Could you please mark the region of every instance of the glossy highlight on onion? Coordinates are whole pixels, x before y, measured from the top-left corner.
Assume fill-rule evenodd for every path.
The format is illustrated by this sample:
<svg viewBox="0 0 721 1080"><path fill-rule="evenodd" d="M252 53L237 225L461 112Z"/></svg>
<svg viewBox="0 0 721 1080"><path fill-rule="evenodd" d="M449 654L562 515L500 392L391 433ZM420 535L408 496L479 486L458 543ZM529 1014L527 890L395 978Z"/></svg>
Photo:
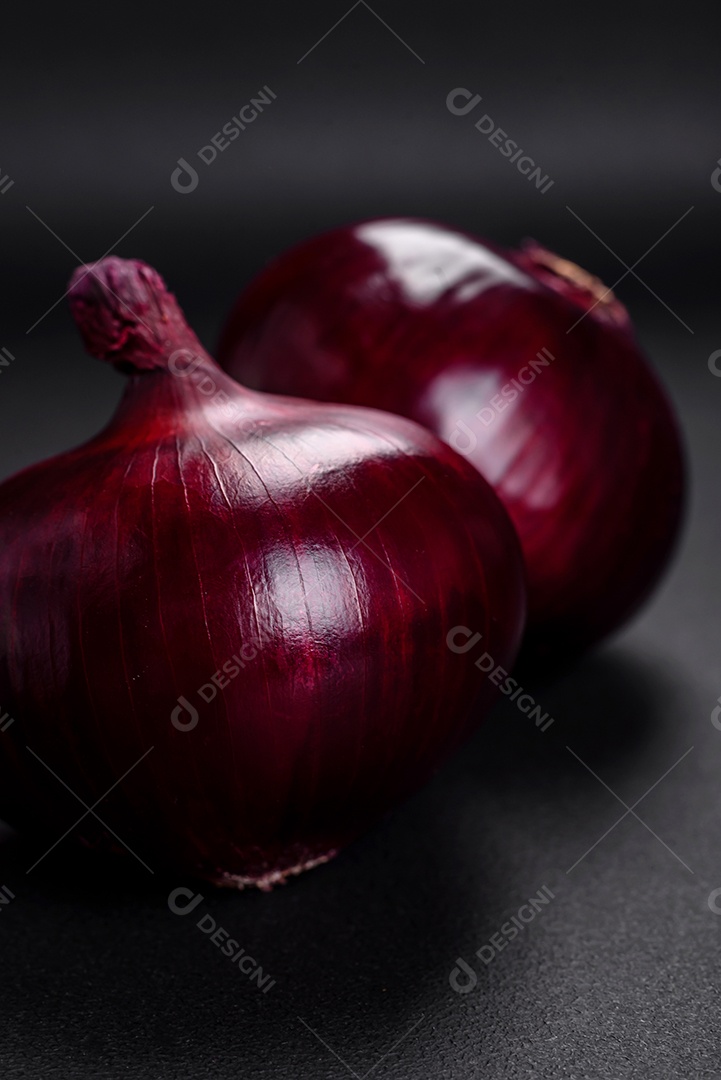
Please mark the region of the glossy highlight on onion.
<svg viewBox="0 0 721 1080"><path fill-rule="evenodd" d="M525 600L522 558L515 532L498 498L467 462L425 429L405 419L370 409L270 397L238 386L205 352L157 273L142 263L112 257L75 271L69 293L72 312L89 351L129 376L124 396L110 424L86 445L26 470L0 485L0 702L17 720L0 741L0 817L56 840L87 807L101 803L75 830L86 844L133 854L150 870L171 869L229 885L267 887L330 857L423 782L480 718L498 691L474 664L474 652L448 646L448 633L481 634L485 651L510 669L522 634Z"/></svg>
<svg viewBox="0 0 721 1080"><path fill-rule="evenodd" d="M389 218L366 222L313 238L277 258L244 290L222 334L218 361L237 378L261 390L384 408L423 423L469 459L492 485L511 516L521 540L529 581L529 623L525 654L531 661L564 663L620 626L649 594L669 559L682 517L684 473L678 426L663 389L640 351L626 310L598 279L534 243L514 252L432 222Z"/></svg>

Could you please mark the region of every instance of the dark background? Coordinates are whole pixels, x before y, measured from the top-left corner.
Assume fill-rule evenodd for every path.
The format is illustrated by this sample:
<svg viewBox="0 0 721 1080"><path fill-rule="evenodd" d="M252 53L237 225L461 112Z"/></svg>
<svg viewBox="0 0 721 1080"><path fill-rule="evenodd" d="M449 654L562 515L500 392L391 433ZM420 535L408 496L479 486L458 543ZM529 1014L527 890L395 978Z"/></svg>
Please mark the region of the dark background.
<svg viewBox="0 0 721 1080"><path fill-rule="evenodd" d="M84 355L62 302L56 305L77 262L98 258L146 213L114 251L158 266L209 346L238 288L273 254L313 232L365 216L397 214L439 218L508 244L531 235L614 284L629 267L662 238L617 290L678 407L686 431L693 485L688 523L674 568L639 618L565 677L532 690L557 722L543 734L508 703L499 706L465 753L445 767L433 784L336 861L269 895L204 892L206 908L277 980L269 994L261 994L193 926L167 909L168 882L148 883L141 867L88 864L66 840L29 876L38 851L10 836L0 847L0 880L17 898L0 912L0 1076L180 1080L203 1077L592 1078L721 1077L721 918L707 902L720 883L721 735L709 719L721 690L719 662L721 382L707 362L720 343L718 241L721 199L710 180L721 153L718 18L715 4L497 5L384 3L356 7L299 65L298 60L348 11L350 4L240 6L236 4L17 6L3 12L0 173L15 182L0 198L0 343L15 359L0 371L0 477L91 436L109 416L120 391L120 377ZM552 904L486 967L472 954L544 884L556 894ZM542 195L472 125L486 111L556 182ZM195 153L265 85L278 97L208 168ZM445 95L459 85L482 95L481 106L465 118L448 113ZM169 178L181 156L196 164L201 182L190 195L176 193ZM475 963L479 985L462 997L448 981L458 956ZM669 770L633 813L621 815Z"/></svg>

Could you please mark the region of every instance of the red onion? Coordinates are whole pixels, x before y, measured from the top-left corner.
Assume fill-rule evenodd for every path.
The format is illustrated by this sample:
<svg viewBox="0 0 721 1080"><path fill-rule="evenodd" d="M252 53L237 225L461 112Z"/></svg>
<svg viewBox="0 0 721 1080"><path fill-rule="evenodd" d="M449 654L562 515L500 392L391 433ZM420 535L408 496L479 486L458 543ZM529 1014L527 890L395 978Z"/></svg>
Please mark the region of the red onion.
<svg viewBox="0 0 721 1080"><path fill-rule="evenodd" d="M242 295L224 331L218 354L222 366L248 384L269 391L378 407L416 419L467 456L497 491L519 532L529 577L528 656L558 660L583 649L620 625L647 595L667 561L681 518L683 471L678 429L665 395L638 348L626 310L601 283L572 264L535 245L509 253L469 235L419 220L379 220L337 230L304 243L274 261Z"/></svg>
<svg viewBox="0 0 721 1080"><path fill-rule="evenodd" d="M522 633L524 594L522 558L513 528L495 494L468 463L424 429L404 419L372 410L268 397L239 387L206 355L157 273L141 263L110 258L75 272L70 291L71 308L89 351L130 375L123 401L107 428L86 445L22 472L0 486L0 703L17 721L0 738L0 815L14 824L64 831L82 811L67 789L101 816L86 815L78 831L87 844L129 849L150 868L171 867L223 884L267 886L329 857L424 780L469 729L468 708L480 693L476 720L497 691L474 665L475 652L446 646L482 633L485 650L510 668Z"/></svg>

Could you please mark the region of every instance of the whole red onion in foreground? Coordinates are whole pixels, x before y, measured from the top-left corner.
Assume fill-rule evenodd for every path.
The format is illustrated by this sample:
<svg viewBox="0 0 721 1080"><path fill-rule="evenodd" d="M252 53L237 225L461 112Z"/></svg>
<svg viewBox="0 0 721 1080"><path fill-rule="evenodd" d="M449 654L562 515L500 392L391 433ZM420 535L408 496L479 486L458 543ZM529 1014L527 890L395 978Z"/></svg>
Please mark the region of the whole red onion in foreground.
<svg viewBox="0 0 721 1080"><path fill-rule="evenodd" d="M79 830L86 843L129 848L152 869L165 865L223 884L266 886L328 858L428 776L468 730L468 708L480 692L480 711L497 691L474 664L479 650L464 647L475 633L498 664L510 668L521 636L524 610L523 563L514 530L495 494L468 463L419 425L372 410L276 398L248 391L229 378L203 350L157 273L140 262L110 258L75 272L70 291L71 309L89 350L131 376L122 403L107 428L87 445L23 472L0 486L0 702L17 720L0 739L0 815L14 824L51 828L53 841L83 813L66 788L100 815L86 815Z"/></svg>
<svg viewBox="0 0 721 1080"><path fill-rule="evenodd" d="M529 579L528 657L568 658L618 627L647 595L668 559L681 517L683 472L679 435L667 398L640 352L626 310L598 280L535 244L520 252L505 252L474 237L420 220L377 220L332 232L301 244L272 263L241 296L223 334L218 354L221 364L234 376L262 390L385 408L421 422L468 457L499 494L519 532Z"/></svg>

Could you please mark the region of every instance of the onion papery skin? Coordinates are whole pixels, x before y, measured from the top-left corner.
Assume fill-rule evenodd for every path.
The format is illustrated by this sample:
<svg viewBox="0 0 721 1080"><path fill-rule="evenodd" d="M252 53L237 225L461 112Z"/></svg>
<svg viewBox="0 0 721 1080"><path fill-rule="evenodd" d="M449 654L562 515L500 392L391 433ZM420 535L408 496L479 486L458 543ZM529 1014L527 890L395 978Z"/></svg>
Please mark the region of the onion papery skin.
<svg viewBox="0 0 721 1080"><path fill-rule="evenodd" d="M158 275L141 263L110 258L76 273L70 291L71 307L90 351L130 374L123 400L107 428L86 445L22 472L0 486L0 702L17 720L0 739L0 816L19 828L40 829L53 840L84 811L63 785L91 806L116 784L97 810L107 828L88 815L76 830L85 844L119 851L126 845L151 868L181 871L227 885L269 886L330 857L426 779L483 715L497 691L475 664L480 649L510 669L522 636L525 606L524 568L516 534L498 498L467 462L419 425L375 410L278 398L243 389L203 351ZM460 626L482 635L482 646L462 652L447 647L448 632Z"/></svg>
<svg viewBox="0 0 721 1080"><path fill-rule="evenodd" d="M493 486L514 521L523 549L529 585L529 618L525 657L546 666L564 663L620 626L648 595L669 559L683 514L684 465L678 426L664 391L641 353L626 310L598 280L535 244L515 253L429 221L382 219L342 228L305 242L274 260L241 295L221 336L217 359L233 376L261 390L383 408L419 421L464 454Z"/></svg>

